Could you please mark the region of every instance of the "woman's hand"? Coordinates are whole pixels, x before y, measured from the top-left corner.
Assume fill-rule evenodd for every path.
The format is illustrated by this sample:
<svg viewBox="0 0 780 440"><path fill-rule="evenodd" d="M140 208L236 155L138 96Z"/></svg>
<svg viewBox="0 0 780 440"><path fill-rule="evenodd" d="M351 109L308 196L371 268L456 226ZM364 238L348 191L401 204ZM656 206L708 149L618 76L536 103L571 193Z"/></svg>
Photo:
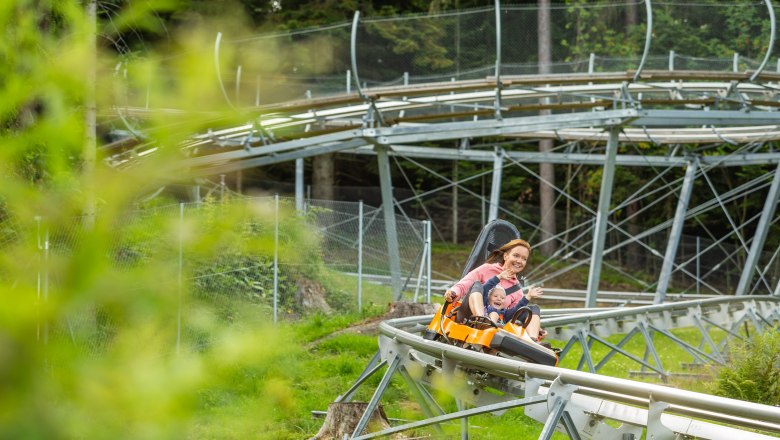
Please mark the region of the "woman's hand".
<svg viewBox="0 0 780 440"><path fill-rule="evenodd" d="M539 286L534 286L529 288L526 294L526 295L529 300L534 300L539 298L543 296L543 288Z"/></svg>

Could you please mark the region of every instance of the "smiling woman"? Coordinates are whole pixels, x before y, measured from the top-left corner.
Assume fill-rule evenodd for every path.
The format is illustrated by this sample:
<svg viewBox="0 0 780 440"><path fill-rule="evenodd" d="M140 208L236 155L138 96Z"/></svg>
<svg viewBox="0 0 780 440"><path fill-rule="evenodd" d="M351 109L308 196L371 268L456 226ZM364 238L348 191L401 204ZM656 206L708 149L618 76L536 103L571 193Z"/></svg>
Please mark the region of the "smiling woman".
<svg viewBox="0 0 780 440"><path fill-rule="evenodd" d="M531 246L527 241L520 239L514 239L491 252L485 263L472 270L445 292L445 298L448 302L462 300L462 305L458 311L456 321L461 323L465 322L472 316L485 316L484 286L488 283L502 287L507 293L503 303L504 316L511 316L521 308L527 306L530 300L543 296L543 288L536 286L530 287L525 295L523 294L524 278L517 275L525 269L531 250ZM540 312L538 306L531 306L532 317L526 329L530 338L536 340L540 335Z"/></svg>

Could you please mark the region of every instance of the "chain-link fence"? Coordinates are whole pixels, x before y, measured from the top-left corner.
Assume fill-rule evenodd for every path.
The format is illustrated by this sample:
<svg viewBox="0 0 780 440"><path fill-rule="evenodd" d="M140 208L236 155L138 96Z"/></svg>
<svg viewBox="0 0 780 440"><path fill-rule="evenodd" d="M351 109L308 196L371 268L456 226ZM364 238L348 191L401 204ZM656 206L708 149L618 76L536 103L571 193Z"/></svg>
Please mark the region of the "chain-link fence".
<svg viewBox="0 0 780 440"><path fill-rule="evenodd" d="M395 16L360 16L355 43L355 65L360 84L356 84L351 57L352 22L332 23L309 29L221 39L217 48L220 59L222 88L226 97L237 107L256 106L293 100L355 92L357 88L476 79L502 75L554 74L625 71L639 68L647 39L648 20L645 1L626 0L620 1L553 3L550 10L550 60L540 67L538 25L540 21L537 5L519 4L509 1L501 2L498 15L493 7ZM770 35L769 13L764 2L705 0L698 2L652 2L653 25L649 49L643 68L649 70L743 71L757 69L766 53ZM140 90L131 93L130 103L158 108L176 104L153 102L155 97ZM204 55L213 53L214 47L203 47ZM779 66L774 62L765 69L775 71ZM177 72L173 77L189 73Z"/></svg>
<svg viewBox="0 0 780 440"><path fill-rule="evenodd" d="M395 300L430 301L430 242L426 223L398 216L394 219L397 242L388 247L385 219L380 209L359 203L308 200L303 212L294 212L295 199L277 197L236 198L231 192L223 202L186 203L136 211L120 217L108 243L96 244L105 254L88 264L104 265L116 282L129 283L121 291L132 293L135 276L159 276L160 297L177 297L179 321L193 303L202 300L229 308L234 300L265 310L269 320L294 318L303 314L358 311L375 305L382 307ZM48 227L45 218L33 235L37 235L39 261L38 270L25 275L38 278L38 301L43 304L57 297L59 288L69 281L66 271L52 269L76 265L89 247L84 241L93 239L79 218L67 227ZM98 351L110 337L117 314L110 311L111 305L95 304L67 314L61 322L43 320L38 330L40 339L67 338L80 348L89 352ZM219 232L228 228L235 233L227 241ZM392 258L396 258L400 273L392 274ZM394 291L392 279L401 280L400 290ZM18 230L3 234L11 241ZM190 342L196 335L191 332L185 335Z"/></svg>

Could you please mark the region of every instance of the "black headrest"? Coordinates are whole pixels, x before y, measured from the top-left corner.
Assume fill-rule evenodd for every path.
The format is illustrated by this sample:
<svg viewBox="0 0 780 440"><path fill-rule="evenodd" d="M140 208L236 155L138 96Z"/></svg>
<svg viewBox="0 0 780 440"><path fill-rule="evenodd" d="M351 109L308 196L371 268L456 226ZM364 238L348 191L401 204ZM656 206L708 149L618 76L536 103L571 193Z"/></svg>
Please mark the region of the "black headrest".
<svg viewBox="0 0 780 440"><path fill-rule="evenodd" d="M484 227L476 240L474 245L465 265L462 277L475 268L484 263L491 252L512 240L520 238L520 233L514 225L506 221L497 219L490 222Z"/></svg>

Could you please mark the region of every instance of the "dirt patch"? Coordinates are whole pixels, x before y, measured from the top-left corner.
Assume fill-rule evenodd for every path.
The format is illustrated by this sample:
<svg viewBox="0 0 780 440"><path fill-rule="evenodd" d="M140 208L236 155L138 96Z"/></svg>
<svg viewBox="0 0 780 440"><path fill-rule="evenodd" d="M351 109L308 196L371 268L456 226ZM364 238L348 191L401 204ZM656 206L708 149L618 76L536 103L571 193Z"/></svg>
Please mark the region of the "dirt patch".
<svg viewBox="0 0 780 440"><path fill-rule="evenodd" d="M410 302L394 302L387 305L388 309L386 313L380 316L370 318L347 328L335 332L329 336L345 333L370 334L377 334L377 329L380 322L391 319L413 316L428 315L434 314L440 305L433 304L426 304Z"/></svg>

